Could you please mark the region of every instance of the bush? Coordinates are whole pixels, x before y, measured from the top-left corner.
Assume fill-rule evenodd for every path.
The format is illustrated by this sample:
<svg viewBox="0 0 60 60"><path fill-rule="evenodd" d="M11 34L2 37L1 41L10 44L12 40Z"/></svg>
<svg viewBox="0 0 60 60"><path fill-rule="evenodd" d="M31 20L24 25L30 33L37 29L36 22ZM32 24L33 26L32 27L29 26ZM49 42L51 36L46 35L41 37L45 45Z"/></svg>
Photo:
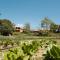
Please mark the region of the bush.
<svg viewBox="0 0 60 60"><path fill-rule="evenodd" d="M7 30L2 30L1 35L7 36L12 35L12 32L10 30L6 29Z"/></svg>
<svg viewBox="0 0 60 60"><path fill-rule="evenodd" d="M60 60L60 48L58 48L58 47L53 45L51 49L47 51L46 55L45 56L44 60Z"/></svg>

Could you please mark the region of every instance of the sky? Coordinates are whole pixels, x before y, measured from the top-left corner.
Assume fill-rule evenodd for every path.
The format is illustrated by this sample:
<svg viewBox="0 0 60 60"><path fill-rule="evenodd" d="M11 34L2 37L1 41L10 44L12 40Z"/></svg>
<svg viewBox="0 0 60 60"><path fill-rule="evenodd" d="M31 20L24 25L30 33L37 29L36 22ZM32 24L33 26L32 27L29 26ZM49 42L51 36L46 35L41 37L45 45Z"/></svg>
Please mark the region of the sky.
<svg viewBox="0 0 60 60"><path fill-rule="evenodd" d="M34 28L39 28L41 21L42 20L46 17L47 17L57 24L60 24L60 0L0 0L0 11L1 15L0 13L0 19L8 19L15 23L16 25L19 24L22 26L22 25L26 23L30 23L31 27Z"/></svg>

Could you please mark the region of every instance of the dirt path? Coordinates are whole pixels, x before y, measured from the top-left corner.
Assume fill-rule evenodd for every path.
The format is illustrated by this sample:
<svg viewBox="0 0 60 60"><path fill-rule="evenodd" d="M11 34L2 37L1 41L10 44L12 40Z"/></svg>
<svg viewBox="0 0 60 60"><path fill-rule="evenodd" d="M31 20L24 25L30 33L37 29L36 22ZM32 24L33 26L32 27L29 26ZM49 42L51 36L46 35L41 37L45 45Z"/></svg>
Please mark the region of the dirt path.
<svg viewBox="0 0 60 60"><path fill-rule="evenodd" d="M43 48L39 48L37 52L35 53L36 54L32 56L32 60L43 60L43 55L45 51L45 49Z"/></svg>

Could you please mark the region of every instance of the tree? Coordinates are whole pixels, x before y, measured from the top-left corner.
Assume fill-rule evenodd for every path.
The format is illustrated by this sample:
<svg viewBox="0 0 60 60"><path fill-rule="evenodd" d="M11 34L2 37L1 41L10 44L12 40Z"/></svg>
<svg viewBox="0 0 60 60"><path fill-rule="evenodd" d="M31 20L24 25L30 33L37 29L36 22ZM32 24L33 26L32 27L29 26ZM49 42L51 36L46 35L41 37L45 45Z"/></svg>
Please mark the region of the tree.
<svg viewBox="0 0 60 60"><path fill-rule="evenodd" d="M58 25L53 23L52 22L50 29L52 31L56 31L54 30L58 29Z"/></svg>
<svg viewBox="0 0 60 60"><path fill-rule="evenodd" d="M27 22L24 26L24 32L28 33L29 31L30 33L30 24L28 23Z"/></svg>
<svg viewBox="0 0 60 60"><path fill-rule="evenodd" d="M58 25L56 24L51 20L45 17L41 22L41 27L45 28L46 30L50 29L51 30L56 30L58 27Z"/></svg>
<svg viewBox="0 0 60 60"><path fill-rule="evenodd" d="M46 29L46 30L50 29L51 23L53 23L51 20L45 17L41 22L41 27Z"/></svg>
<svg viewBox="0 0 60 60"><path fill-rule="evenodd" d="M13 25L11 21L7 19L0 19L0 30L1 34L7 34L13 32L14 28L13 29Z"/></svg>
<svg viewBox="0 0 60 60"><path fill-rule="evenodd" d="M2 22L2 23L4 26L6 28L10 30L13 30L13 25L11 21L7 19L3 19Z"/></svg>

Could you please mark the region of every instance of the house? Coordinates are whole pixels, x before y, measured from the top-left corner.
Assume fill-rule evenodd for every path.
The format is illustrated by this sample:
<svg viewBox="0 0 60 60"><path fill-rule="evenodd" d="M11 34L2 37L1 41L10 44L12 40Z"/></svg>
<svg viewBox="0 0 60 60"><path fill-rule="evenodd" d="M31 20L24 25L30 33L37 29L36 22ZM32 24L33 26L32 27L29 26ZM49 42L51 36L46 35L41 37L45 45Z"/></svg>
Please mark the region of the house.
<svg viewBox="0 0 60 60"><path fill-rule="evenodd" d="M15 26L15 31L18 32L23 32L23 28L19 26L21 25L17 24L19 25Z"/></svg>
<svg viewBox="0 0 60 60"><path fill-rule="evenodd" d="M16 27L16 32L23 32L23 29L19 27Z"/></svg>

